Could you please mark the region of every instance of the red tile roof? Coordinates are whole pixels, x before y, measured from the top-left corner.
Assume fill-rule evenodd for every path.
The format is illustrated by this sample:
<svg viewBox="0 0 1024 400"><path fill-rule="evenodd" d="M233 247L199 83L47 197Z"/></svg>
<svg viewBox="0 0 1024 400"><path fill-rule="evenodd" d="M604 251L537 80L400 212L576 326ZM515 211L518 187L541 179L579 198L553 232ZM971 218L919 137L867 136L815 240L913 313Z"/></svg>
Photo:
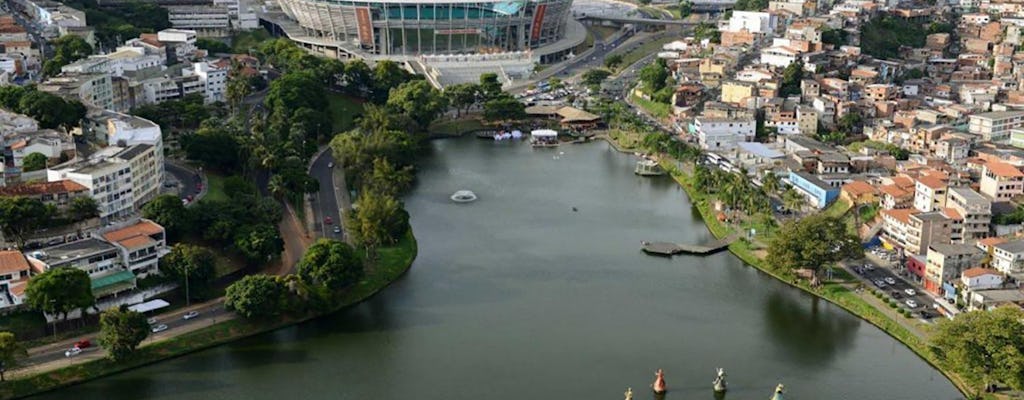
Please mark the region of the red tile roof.
<svg viewBox="0 0 1024 400"><path fill-rule="evenodd" d="M875 193L875 188L866 182L862 181L854 181L842 186L841 190L849 193L854 196L858 196L871 193Z"/></svg>
<svg viewBox="0 0 1024 400"><path fill-rule="evenodd" d="M3 251L0 251L0 274L11 274L23 271L29 271L30 266L25 256L21 252L12 250L7 250Z"/></svg>
<svg viewBox="0 0 1024 400"><path fill-rule="evenodd" d="M893 209L891 210L882 210L883 215L887 215L905 224L909 223L910 216L920 213L915 209Z"/></svg>
<svg viewBox="0 0 1024 400"><path fill-rule="evenodd" d="M994 275L1002 275L1000 271L993 269L987 268L975 267L963 271L962 275L968 278L972 278L980 276L989 274Z"/></svg>
<svg viewBox="0 0 1024 400"><path fill-rule="evenodd" d="M1006 163L998 162L991 162L986 165L986 168L996 176L1005 177L1024 177L1024 173L1012 165Z"/></svg>
<svg viewBox="0 0 1024 400"><path fill-rule="evenodd" d="M62 181L31 183L11 186L0 187L0 196L36 196L46 194L52 194L81 192L88 191L88 188L71 180L60 180Z"/></svg>
<svg viewBox="0 0 1024 400"><path fill-rule="evenodd" d="M162 232L163 228L159 225L150 221L143 220L135 224L121 229L120 229L102 234L106 241L123 243L121 242L134 243L133 241L127 241L129 239L141 236L150 236ZM131 246L125 245L126 248Z"/></svg>

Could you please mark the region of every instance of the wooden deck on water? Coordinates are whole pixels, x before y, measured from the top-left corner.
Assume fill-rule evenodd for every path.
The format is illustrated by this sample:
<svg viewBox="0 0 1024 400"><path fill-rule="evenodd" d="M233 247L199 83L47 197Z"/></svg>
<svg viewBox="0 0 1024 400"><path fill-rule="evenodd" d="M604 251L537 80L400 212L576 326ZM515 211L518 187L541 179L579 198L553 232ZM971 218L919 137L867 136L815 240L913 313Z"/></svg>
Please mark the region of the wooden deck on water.
<svg viewBox="0 0 1024 400"><path fill-rule="evenodd" d="M680 254L705 255L716 253L725 249L739 237L736 234L704 245L695 245L681 244L666 242L642 242L642 249L646 254L665 256L670 256Z"/></svg>

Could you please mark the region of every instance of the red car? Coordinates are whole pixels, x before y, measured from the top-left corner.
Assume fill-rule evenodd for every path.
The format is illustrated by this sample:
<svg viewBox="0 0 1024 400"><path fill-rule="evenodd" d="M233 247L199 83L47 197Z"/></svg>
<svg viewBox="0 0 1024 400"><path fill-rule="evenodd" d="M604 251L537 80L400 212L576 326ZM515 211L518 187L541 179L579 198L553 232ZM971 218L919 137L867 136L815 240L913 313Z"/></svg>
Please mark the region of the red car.
<svg viewBox="0 0 1024 400"><path fill-rule="evenodd" d="M324 222L326 223L324 224L330 225L334 222L333 221L331 217L325 217Z"/></svg>
<svg viewBox="0 0 1024 400"><path fill-rule="evenodd" d="M91 347L91 342L88 340L83 339L76 342L73 347L80 349Z"/></svg>

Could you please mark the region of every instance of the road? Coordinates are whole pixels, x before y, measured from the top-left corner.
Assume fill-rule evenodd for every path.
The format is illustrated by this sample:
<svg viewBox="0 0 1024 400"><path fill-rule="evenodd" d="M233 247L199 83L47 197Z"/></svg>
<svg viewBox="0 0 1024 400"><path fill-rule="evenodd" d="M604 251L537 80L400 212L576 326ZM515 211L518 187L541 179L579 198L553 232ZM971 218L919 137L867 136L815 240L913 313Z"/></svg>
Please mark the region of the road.
<svg viewBox="0 0 1024 400"><path fill-rule="evenodd" d="M907 271L895 271L891 268L900 268L897 262L889 262L869 253L864 262L856 263L847 263L846 268L849 272L861 278L867 287L873 287L885 293L891 298L900 304L900 308L910 310L917 317L922 317L921 311L926 311L931 317L938 316L932 306L935 302L934 298L922 288L912 284L900 276ZM916 307L912 307L907 304L908 299L916 302ZM913 290L916 294L910 295L906 292L907 288Z"/></svg>
<svg viewBox="0 0 1024 400"><path fill-rule="evenodd" d="M193 200L197 200L199 191L198 186L202 181L201 175L196 171L169 161L165 161L165 171L178 181L179 187L179 197L183 199L193 195Z"/></svg>
<svg viewBox="0 0 1024 400"><path fill-rule="evenodd" d="M29 349L29 356L24 362L24 367L15 371L16 375L33 372L40 368L46 369L47 365L65 360L69 364L102 358L106 355L98 341L96 332L76 339ZM151 333L143 345L156 341L163 340L183 334L202 327L211 325L219 321L224 321L235 318L234 314L224 310L222 298L177 310L157 316L157 324L164 324L168 326L167 330L157 333ZM77 340L88 340L93 345L84 349L80 354L70 357L65 357L65 351L72 346ZM188 320L183 320L183 315L190 311L196 311L200 313L198 317Z"/></svg>
<svg viewBox="0 0 1024 400"><path fill-rule="evenodd" d="M312 204L314 212L314 230L321 237L335 238L339 240L344 240L344 229L342 229L342 217L339 199L341 190L335 182L335 171L342 173L340 166L335 165L332 151L327 150L320 153L311 164L310 175L318 180L320 189L313 198ZM328 217L331 221L330 225L325 222ZM336 227L338 232L335 232Z"/></svg>

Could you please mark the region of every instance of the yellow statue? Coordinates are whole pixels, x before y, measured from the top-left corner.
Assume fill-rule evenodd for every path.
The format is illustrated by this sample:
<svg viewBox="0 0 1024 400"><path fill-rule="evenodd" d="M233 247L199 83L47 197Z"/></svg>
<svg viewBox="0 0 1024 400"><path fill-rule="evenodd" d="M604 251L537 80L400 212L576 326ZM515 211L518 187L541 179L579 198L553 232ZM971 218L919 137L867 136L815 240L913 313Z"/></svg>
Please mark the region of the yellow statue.
<svg viewBox="0 0 1024 400"><path fill-rule="evenodd" d="M632 388L627 388L627 390L624 394L625 396L625 400L633 400L633 393L631 389Z"/></svg>

